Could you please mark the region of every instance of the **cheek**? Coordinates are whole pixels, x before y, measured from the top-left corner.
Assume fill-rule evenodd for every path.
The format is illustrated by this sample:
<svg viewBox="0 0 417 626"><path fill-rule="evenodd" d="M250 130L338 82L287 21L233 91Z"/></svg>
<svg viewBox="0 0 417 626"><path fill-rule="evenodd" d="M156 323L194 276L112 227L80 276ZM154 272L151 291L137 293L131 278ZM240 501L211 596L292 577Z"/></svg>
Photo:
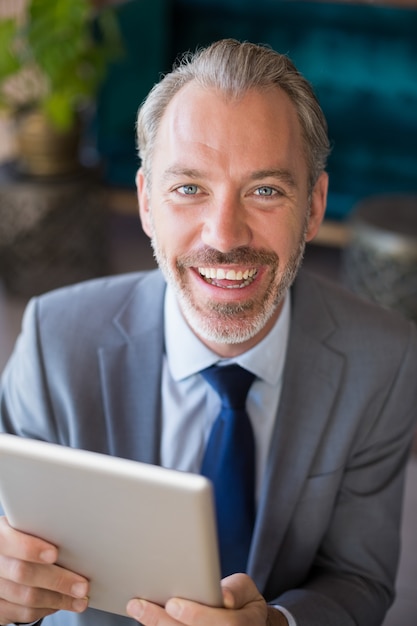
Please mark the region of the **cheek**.
<svg viewBox="0 0 417 626"><path fill-rule="evenodd" d="M192 212L187 212L175 210L171 206L160 205L153 216L156 236L161 245L166 249L182 251L184 253L199 245L201 230L201 223Z"/></svg>
<svg viewBox="0 0 417 626"><path fill-rule="evenodd" d="M281 262L284 263L293 255L295 249L298 248L300 241L303 237L303 232L304 226L295 218L289 219L277 219L269 221L263 220L261 225L256 226L258 235L255 239L257 247L264 247L273 251L277 254Z"/></svg>

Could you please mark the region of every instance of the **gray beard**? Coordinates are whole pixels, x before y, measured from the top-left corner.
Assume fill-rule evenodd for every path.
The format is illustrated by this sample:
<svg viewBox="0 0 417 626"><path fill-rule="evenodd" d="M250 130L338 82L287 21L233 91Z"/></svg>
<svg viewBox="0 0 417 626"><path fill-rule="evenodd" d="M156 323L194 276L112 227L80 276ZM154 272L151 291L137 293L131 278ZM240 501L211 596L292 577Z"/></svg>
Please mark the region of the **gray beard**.
<svg viewBox="0 0 417 626"><path fill-rule="evenodd" d="M294 253L284 268L280 280L276 282L279 264L279 259L275 253L239 250L223 255L214 250L209 250L198 255L198 260L191 255L177 263L176 273L169 268L165 258L158 245L154 235L151 242L156 260L166 280L172 287L177 297L183 314L191 329L203 340L220 344L237 344L246 342L256 336L265 326L279 307L292 284L302 263L305 249L305 230ZM197 267L235 263L241 262L247 265L257 265L256 261L262 261L272 268L272 277L261 304L257 301L246 301L242 303L230 303L206 302L206 311L200 311L194 304L191 291L181 281L181 277L189 266Z"/></svg>

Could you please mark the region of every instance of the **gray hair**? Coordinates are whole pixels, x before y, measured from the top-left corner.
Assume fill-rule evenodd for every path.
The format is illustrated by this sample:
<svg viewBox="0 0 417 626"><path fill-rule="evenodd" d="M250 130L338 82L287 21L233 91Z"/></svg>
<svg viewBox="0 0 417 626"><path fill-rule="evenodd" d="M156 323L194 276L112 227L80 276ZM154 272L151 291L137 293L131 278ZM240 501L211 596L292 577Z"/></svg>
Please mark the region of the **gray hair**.
<svg viewBox="0 0 417 626"><path fill-rule="evenodd" d="M304 137L305 154L309 171L310 190L325 167L330 150L326 119L310 84L302 75L288 57L275 51L269 47L225 38L193 53L186 53L174 67L173 71L167 74L152 89L139 110L137 122L137 131L138 151L147 184L149 185L152 153L158 128L164 113L171 100L184 85L192 81L204 88L214 88L232 98L242 97L249 89L255 88L260 89L277 86L286 92L296 109Z"/></svg>

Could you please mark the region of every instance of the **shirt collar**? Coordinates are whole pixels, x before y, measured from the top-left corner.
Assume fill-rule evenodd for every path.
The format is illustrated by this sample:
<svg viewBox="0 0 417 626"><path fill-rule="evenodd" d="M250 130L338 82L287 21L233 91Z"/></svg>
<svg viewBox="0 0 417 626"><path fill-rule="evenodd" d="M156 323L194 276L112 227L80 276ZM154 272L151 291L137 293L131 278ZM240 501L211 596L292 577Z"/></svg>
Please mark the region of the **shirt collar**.
<svg viewBox="0 0 417 626"><path fill-rule="evenodd" d="M188 377L220 361L226 362L201 342L188 325L183 316L173 289L168 285L166 290L165 301L164 329L167 363L171 374L174 380L179 381ZM248 351L231 360L252 372L258 377L271 384L276 384L281 377L285 361L285 357L290 325L291 307L289 294L287 294L280 314L274 326L264 339Z"/></svg>

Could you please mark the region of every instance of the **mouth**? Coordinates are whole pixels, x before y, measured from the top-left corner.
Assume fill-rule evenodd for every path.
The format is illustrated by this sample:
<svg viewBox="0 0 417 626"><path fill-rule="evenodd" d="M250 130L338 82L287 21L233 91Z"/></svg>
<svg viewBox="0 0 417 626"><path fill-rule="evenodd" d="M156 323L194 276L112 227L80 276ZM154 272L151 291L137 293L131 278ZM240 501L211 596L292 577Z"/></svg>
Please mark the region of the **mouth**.
<svg viewBox="0 0 417 626"><path fill-rule="evenodd" d="M199 267L198 271L201 277L208 283L218 287L229 289L238 289L246 287L254 281L258 271L256 268L239 269L229 269L209 267Z"/></svg>

